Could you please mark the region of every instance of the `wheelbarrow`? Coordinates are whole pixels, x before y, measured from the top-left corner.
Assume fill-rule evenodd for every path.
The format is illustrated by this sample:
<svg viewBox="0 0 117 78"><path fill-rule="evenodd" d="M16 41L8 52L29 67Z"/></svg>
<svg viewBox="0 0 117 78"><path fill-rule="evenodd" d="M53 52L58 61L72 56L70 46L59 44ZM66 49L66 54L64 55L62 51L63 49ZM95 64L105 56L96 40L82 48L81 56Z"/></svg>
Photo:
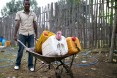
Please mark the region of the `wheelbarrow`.
<svg viewBox="0 0 117 78"><path fill-rule="evenodd" d="M28 48L19 40L17 40L18 42L22 44L27 51L27 52L31 53L34 57L35 58L34 65L34 71L36 69L37 59L39 59L50 66L53 62L58 62L57 66L55 68L55 74L56 78L66 78L64 77L61 75L63 71L63 69L66 73L64 74L67 74L68 77L67 78L74 78L71 68L76 55L77 54L69 55L63 55L52 57L44 56L36 52L35 52L34 48ZM69 65L64 62L65 58L69 57L72 56L71 61L69 64Z"/></svg>

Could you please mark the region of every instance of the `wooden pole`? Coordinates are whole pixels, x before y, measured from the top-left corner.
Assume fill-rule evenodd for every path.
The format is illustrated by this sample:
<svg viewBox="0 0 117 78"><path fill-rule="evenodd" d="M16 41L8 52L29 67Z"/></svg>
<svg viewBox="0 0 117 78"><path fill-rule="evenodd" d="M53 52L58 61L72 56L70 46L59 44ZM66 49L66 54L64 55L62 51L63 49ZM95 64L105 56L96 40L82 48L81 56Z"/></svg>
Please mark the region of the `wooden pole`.
<svg viewBox="0 0 117 78"><path fill-rule="evenodd" d="M115 8L115 14L113 27L111 40L111 44L109 57L109 62L112 62L113 60L113 56L114 46L115 34L116 27L117 23L117 8ZM117 4L117 1L114 3Z"/></svg>

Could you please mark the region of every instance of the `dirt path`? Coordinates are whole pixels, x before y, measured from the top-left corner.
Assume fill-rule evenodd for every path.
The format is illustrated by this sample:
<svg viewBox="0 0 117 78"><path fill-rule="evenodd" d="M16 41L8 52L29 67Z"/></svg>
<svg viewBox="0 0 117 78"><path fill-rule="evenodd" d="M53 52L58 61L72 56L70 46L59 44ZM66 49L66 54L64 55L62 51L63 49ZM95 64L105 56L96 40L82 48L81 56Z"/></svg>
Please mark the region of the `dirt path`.
<svg viewBox="0 0 117 78"><path fill-rule="evenodd" d="M30 72L27 67L27 54L24 54L22 61L21 67L19 71L18 69L17 71L13 69L13 67L14 65L17 52L17 48L9 48L4 50L6 51L4 52L0 52L0 66L4 65L6 64L4 64L6 60L4 60L4 62L1 61L1 59L7 59L8 62L8 59L13 61L12 62L13 65L6 67L0 67L0 78L56 78L55 75L55 70L52 66L51 69L48 69L48 65L44 64L41 64L40 59L37 63L36 70L35 72ZM100 55L98 55L97 60L98 58L98 62L94 65L86 66L79 66L79 64L75 64L72 66L72 70L73 72L74 78L117 78L117 62L116 64L108 63L108 54L106 53L100 53ZM78 57L75 61L79 60ZM66 76L63 78L67 78Z"/></svg>

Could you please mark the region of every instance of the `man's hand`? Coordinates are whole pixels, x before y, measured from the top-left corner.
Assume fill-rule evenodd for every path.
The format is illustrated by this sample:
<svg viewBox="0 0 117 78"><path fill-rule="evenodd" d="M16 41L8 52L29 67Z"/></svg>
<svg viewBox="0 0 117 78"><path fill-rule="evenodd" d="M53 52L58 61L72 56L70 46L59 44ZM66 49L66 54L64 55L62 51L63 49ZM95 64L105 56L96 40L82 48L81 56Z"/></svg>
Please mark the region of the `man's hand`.
<svg viewBox="0 0 117 78"><path fill-rule="evenodd" d="M18 36L14 35L14 40L17 41L17 37Z"/></svg>
<svg viewBox="0 0 117 78"><path fill-rule="evenodd" d="M34 38L36 41L38 39L36 35Z"/></svg>
<svg viewBox="0 0 117 78"><path fill-rule="evenodd" d="M34 30L35 34L35 41L38 37L37 38L38 35L37 28L38 30L37 26L37 22L35 21L33 21Z"/></svg>

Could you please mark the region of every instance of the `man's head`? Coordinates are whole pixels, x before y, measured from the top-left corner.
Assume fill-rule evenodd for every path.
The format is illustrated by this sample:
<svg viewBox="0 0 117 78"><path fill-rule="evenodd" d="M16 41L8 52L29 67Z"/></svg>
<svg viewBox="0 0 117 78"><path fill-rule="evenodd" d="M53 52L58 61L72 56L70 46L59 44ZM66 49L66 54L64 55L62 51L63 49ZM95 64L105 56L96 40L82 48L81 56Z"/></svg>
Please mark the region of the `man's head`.
<svg viewBox="0 0 117 78"><path fill-rule="evenodd" d="M23 6L24 4L24 9L27 11L29 11L30 7L30 1L28 0L24 0Z"/></svg>

